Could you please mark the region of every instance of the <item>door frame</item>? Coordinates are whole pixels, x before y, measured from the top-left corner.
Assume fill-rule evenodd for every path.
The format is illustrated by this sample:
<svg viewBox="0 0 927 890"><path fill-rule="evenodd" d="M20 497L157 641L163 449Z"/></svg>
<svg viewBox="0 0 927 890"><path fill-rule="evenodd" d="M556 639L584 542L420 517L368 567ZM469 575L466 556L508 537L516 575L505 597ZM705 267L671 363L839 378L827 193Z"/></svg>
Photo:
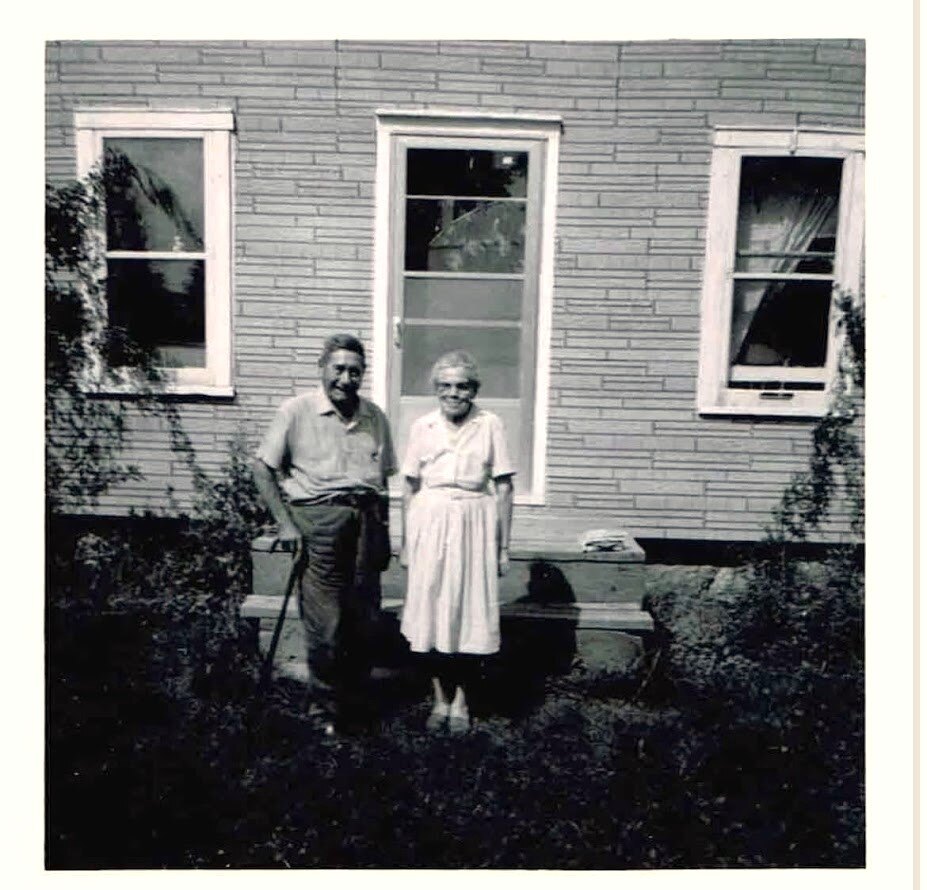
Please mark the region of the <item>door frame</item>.
<svg viewBox="0 0 927 890"><path fill-rule="evenodd" d="M535 347L532 461L531 479L523 479L515 503L541 505L545 501L548 405L550 386L550 362L554 261L554 243L559 145L562 122L558 116L489 114L428 110L380 110L376 111L377 147L375 202L373 319L371 385L373 400L386 409L389 405L391 362L393 349L391 292L390 231L396 211L393 205L395 182L393 163L395 141L397 136L507 139L534 139L544 142L538 246L538 276L536 284Z"/></svg>

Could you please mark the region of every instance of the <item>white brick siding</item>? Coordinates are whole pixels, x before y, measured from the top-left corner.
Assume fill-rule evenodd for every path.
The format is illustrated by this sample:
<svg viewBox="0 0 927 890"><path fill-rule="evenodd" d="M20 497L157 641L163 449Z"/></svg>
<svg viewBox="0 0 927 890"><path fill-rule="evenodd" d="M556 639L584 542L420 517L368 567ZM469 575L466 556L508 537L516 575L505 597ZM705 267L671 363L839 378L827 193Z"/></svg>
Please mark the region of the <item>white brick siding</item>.
<svg viewBox="0 0 927 890"><path fill-rule="evenodd" d="M232 107L236 117L234 187L234 400L182 404L184 422L205 467L216 466L236 428L255 438L280 400L315 381L315 359L325 335L348 328L372 343L374 109L385 106L562 114L556 244L546 507L517 509L515 529L536 530L552 517L587 510L592 521L624 525L638 537L758 539L781 486L807 461L811 423L699 418L695 406L699 335L699 305L712 129L717 124L758 126L863 125L865 49L859 40L634 43L416 42L49 43L47 50L47 176L58 183L74 176L74 106ZM146 416L136 453L146 479L105 497L102 511L170 507L164 489L173 486L177 503L186 507L190 483L182 459L171 453L162 423Z"/></svg>

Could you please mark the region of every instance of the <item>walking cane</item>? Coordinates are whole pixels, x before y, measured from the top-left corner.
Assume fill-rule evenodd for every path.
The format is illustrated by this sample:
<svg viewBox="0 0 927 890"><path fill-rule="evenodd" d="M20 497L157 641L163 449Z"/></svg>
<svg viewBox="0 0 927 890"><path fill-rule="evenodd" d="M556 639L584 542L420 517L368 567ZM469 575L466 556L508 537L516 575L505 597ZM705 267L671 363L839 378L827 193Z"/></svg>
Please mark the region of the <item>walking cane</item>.
<svg viewBox="0 0 927 890"><path fill-rule="evenodd" d="M294 557L285 590L281 609L276 622L269 649L261 670L259 685L261 691L265 690L271 679L276 651L286 616L287 608L290 597L298 579L302 563L302 545L297 541ZM278 546L280 540L275 540L271 547L271 553Z"/></svg>

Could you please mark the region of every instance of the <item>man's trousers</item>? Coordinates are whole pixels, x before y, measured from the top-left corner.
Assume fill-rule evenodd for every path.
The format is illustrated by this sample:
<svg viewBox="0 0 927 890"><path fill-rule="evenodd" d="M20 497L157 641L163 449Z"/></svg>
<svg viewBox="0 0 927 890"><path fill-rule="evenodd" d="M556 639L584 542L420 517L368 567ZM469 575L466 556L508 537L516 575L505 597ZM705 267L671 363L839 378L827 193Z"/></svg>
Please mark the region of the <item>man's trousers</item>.
<svg viewBox="0 0 927 890"><path fill-rule="evenodd" d="M355 506L338 504L290 505L290 512L303 537L299 606L306 642L310 696L332 720L352 720L367 710L366 696L381 600L380 573L389 559L388 540L375 505L363 504Z"/></svg>

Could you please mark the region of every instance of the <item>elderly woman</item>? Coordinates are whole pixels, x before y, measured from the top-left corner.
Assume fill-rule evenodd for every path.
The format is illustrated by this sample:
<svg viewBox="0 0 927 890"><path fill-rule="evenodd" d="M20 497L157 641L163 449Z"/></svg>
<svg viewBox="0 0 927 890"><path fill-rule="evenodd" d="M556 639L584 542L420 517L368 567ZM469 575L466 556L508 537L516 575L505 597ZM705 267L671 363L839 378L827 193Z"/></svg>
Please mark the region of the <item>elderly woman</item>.
<svg viewBox="0 0 927 890"><path fill-rule="evenodd" d="M441 356L433 366L432 377L439 408L413 422L401 473L404 477L401 564L408 566L408 587L400 630L415 653L433 653L434 704L426 726L434 732L446 727L453 733L465 732L470 724L466 693L467 680L476 657L499 651L498 577L507 571L512 508L512 477L515 472L508 455L502 423L498 417L473 403L481 382L475 360L466 352L454 351Z"/></svg>

